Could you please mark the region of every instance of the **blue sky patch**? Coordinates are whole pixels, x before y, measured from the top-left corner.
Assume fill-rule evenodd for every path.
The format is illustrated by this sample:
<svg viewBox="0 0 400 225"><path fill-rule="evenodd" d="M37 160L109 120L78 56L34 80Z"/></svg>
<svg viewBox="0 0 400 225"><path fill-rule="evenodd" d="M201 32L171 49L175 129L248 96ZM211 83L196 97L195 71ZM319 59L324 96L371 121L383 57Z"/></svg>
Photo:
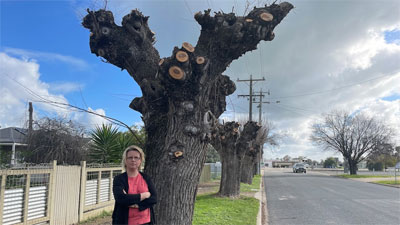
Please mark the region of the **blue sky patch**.
<svg viewBox="0 0 400 225"><path fill-rule="evenodd" d="M385 41L388 43L394 43L400 45L400 30L396 29L397 30L385 31L384 33Z"/></svg>
<svg viewBox="0 0 400 225"><path fill-rule="evenodd" d="M381 99L385 101L391 101L389 102L394 101L400 99L400 94L392 94L394 95L387 96Z"/></svg>

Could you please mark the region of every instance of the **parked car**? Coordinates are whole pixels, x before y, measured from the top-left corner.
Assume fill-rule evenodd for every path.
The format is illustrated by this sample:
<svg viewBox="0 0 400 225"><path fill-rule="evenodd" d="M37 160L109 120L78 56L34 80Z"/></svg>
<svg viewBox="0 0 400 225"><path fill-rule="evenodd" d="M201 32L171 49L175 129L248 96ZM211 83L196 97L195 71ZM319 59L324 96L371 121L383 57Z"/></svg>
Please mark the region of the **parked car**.
<svg viewBox="0 0 400 225"><path fill-rule="evenodd" d="M293 167L293 172L296 173L306 173L306 169L304 164L300 163L296 163Z"/></svg>

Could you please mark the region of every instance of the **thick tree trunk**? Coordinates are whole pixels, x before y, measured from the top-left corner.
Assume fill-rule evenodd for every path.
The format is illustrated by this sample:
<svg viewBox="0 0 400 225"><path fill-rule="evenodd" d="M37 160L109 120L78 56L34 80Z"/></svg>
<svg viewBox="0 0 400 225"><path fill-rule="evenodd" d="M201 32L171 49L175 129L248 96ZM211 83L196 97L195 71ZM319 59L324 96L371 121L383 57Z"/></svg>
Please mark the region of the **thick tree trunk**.
<svg viewBox="0 0 400 225"><path fill-rule="evenodd" d="M254 162L252 158L247 153L242 162L242 167L241 171L240 182L250 184L252 184L252 181L254 174L253 175L254 169Z"/></svg>
<svg viewBox="0 0 400 225"><path fill-rule="evenodd" d="M258 164L259 161L260 147L263 143L264 142L260 143L259 140L263 140L265 139L259 137L260 135L261 134L257 134L258 138L254 140L254 146L250 147L250 148L246 153L243 161L241 175L241 182L243 183L252 184L252 181L255 174L257 174ZM259 133L263 131L261 129Z"/></svg>
<svg viewBox="0 0 400 225"><path fill-rule="evenodd" d="M138 10L134 10L123 18L121 26L117 26L114 22L113 14L109 11L101 10L94 12L89 10L82 23L84 27L90 29L90 44L91 52L128 72L139 85L144 97L136 98L131 102L130 107L141 113L147 134L145 172L149 174L154 181L158 195L158 202L155 207L155 213L158 224L191 224L197 187L205 158L207 145L210 141L212 131L216 125L215 120L225 111L226 105L225 96L232 94L236 88L234 83L226 76L222 74L230 63L248 51L256 49L258 43L262 40L272 40L274 36L273 30L294 6L285 2L278 5L274 4L260 8L254 8L246 17L236 16L232 13L227 14L219 12L214 17L210 16L210 10L196 14L195 18L202 27L201 33L197 44L194 48L188 43L183 43L181 48L175 47L171 57L160 59L158 52L153 45L155 41L154 34L147 25L148 17L143 16Z"/></svg>
<svg viewBox="0 0 400 225"><path fill-rule="evenodd" d="M240 193L240 186L239 177L238 173L240 172L240 162L245 152L238 151L237 152L235 148L236 142L239 136L239 124L236 122L228 122L223 125L216 126L212 133L211 143L220 155L221 162L222 166L221 171L221 180L220 184L219 195L225 197L238 197Z"/></svg>
<svg viewBox="0 0 400 225"><path fill-rule="evenodd" d="M349 166L349 170L351 175L356 175L357 173L358 168L357 163L357 162L350 159L349 161L348 159Z"/></svg>
<svg viewBox="0 0 400 225"><path fill-rule="evenodd" d="M253 178L254 176L259 174L259 162L258 157L256 161L253 165Z"/></svg>
<svg viewBox="0 0 400 225"><path fill-rule="evenodd" d="M222 173L220 185L219 195L226 197L239 197L240 193L240 177L242 161L248 146L257 136L257 132L260 128L256 122L249 121L244 126L243 130L239 135L239 124L236 122L228 122L223 125L217 126L212 135L211 143L220 155L222 166Z"/></svg>
<svg viewBox="0 0 400 225"><path fill-rule="evenodd" d="M239 197L240 193L240 178L239 180L240 168L241 165L240 160L240 156L233 154L221 154L221 161L222 165L221 176L220 188L218 194L221 196L234 198Z"/></svg>
<svg viewBox="0 0 400 225"><path fill-rule="evenodd" d="M176 124L168 129L166 135L163 139L155 133L148 136L149 140L155 140L148 143L146 149L146 158L145 171L153 180L157 188L158 198L158 202L154 207L158 224L191 224L192 220L193 210L198 183L205 159L206 150L207 144L198 138L192 137L188 137L181 132L185 129L181 124ZM194 149L197 151L190 151Z"/></svg>

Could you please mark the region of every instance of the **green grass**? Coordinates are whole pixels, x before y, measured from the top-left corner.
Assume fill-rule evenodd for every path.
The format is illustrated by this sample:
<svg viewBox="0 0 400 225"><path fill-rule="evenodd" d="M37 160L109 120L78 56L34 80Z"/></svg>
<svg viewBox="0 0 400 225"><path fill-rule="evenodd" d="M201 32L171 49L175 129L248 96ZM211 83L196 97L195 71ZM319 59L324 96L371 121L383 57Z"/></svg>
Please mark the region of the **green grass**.
<svg viewBox="0 0 400 225"><path fill-rule="evenodd" d="M220 224L227 225L255 225L259 206L259 200L254 198L241 196L239 199L234 199L217 197L215 194L206 194L197 196L195 206L193 220L193 225L210 224L216 225Z"/></svg>
<svg viewBox="0 0 400 225"><path fill-rule="evenodd" d="M251 185L243 183L240 184L240 192L256 192L258 191L260 187L261 175L255 175L253 179L253 181Z"/></svg>
<svg viewBox="0 0 400 225"><path fill-rule="evenodd" d="M396 185L400 185L400 180L396 180L398 181L396 183L395 180L386 180L384 181L375 181L375 183L386 184Z"/></svg>
<svg viewBox="0 0 400 225"><path fill-rule="evenodd" d="M110 211L102 211L100 215L88 218L87 220L80 222L77 224L82 224L91 223L97 220L97 219L101 219L106 217L110 217L112 216L112 212Z"/></svg>
<svg viewBox="0 0 400 225"><path fill-rule="evenodd" d="M343 174L341 175L337 175L338 177L349 178L382 178L393 177L395 176L387 175L355 175Z"/></svg>

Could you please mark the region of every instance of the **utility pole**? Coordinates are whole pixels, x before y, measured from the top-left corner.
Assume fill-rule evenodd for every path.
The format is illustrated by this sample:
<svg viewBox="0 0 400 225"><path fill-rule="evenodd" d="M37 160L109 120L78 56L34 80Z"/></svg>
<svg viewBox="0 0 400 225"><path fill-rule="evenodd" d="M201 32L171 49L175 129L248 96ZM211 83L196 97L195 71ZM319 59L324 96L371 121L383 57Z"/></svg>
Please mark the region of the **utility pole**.
<svg viewBox="0 0 400 225"><path fill-rule="evenodd" d="M270 95L270 91L268 90L267 92L263 92L261 88L260 90L260 93L259 98L260 96L260 101L258 102L252 102L255 103L259 103L259 105L257 106L259 109L259 124L262 125L262 106L263 100L261 99L265 96L263 95L264 93Z"/></svg>
<svg viewBox="0 0 400 225"><path fill-rule="evenodd" d="M30 135L32 131L33 125L32 126L33 120L33 109L32 102L29 102L29 117L28 134Z"/></svg>
<svg viewBox="0 0 400 225"><path fill-rule="evenodd" d="M252 121L252 112L253 96L259 96L253 94L253 82L260 81L265 81L265 80L264 76L262 79L254 79L253 80L252 75L250 75L250 79L248 80L241 80L237 79L237 82L250 82L250 86L249 95L238 95L238 97L249 97L249 121Z"/></svg>
<svg viewBox="0 0 400 225"><path fill-rule="evenodd" d="M268 90L267 92L263 92L261 88L260 90L260 94L258 96L260 97L260 101L258 102L252 102L255 103L259 103L258 108L259 106L259 123L261 127L262 125L262 103L270 104L272 102L268 102L270 101L263 102L262 98L264 97L263 93L270 95L270 91ZM260 174L261 168L261 164L263 157L263 145L260 146L259 162L257 168L257 174ZM280 101L276 101L275 103L280 103Z"/></svg>

